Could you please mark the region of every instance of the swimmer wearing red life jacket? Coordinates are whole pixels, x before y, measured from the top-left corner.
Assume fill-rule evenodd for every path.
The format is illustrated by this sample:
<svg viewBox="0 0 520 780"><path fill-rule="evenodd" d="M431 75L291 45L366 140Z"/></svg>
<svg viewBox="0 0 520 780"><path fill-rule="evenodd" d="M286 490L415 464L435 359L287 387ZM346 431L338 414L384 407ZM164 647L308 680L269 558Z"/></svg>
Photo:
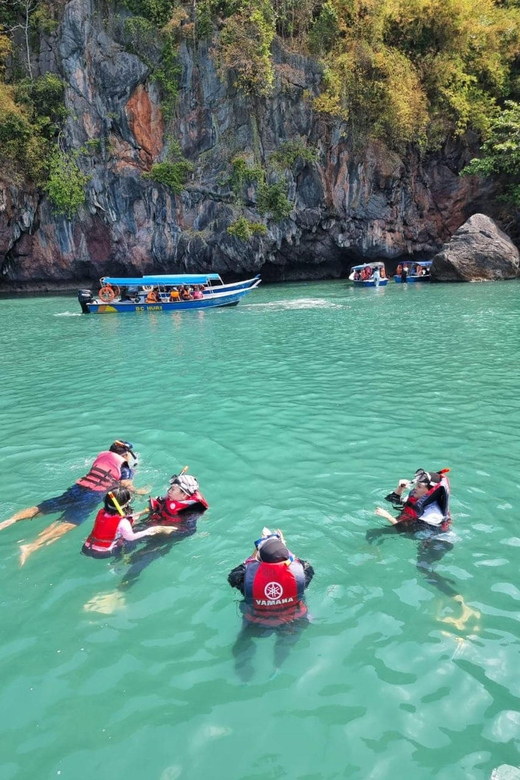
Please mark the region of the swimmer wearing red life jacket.
<svg viewBox="0 0 520 780"><path fill-rule="evenodd" d="M462 597L453 587L454 581L440 575L432 568L433 564L440 561L446 553L453 548L453 536L448 533L451 525L451 517L449 508L450 486L446 475L450 469L444 469L434 472L429 472L418 468L412 481L400 480L396 489L385 497L400 512L396 518L384 509L379 507L375 510L375 515L385 518L392 524L392 528L380 528L367 530L366 539L370 543L396 532L411 536L418 541L416 567L428 582L447 595L464 604ZM404 492L411 487L407 498L403 500Z"/></svg>
<svg viewBox="0 0 520 780"><path fill-rule="evenodd" d="M134 542L140 539L162 533L169 534L172 529L161 526L155 526L136 532L132 528L134 522L141 513L133 514L130 504L131 494L127 488L114 488L114 490L107 493L104 500L104 507L98 513L95 519L93 528L82 548L82 553L88 556L99 559L108 558L120 551L125 542Z"/></svg>
<svg viewBox="0 0 520 780"><path fill-rule="evenodd" d="M273 650L275 671L280 668L293 644L298 640L300 633L310 624L303 593L314 576L314 569L308 562L297 558L288 550L281 531L271 532L264 527L262 537L255 542L256 551L228 574L228 583L243 594L245 600L239 605L243 616L242 626L232 649L237 674L246 682L254 672L251 661L255 651L254 639L274 633L276 637Z"/></svg>
<svg viewBox="0 0 520 780"><path fill-rule="evenodd" d="M208 503L200 491L198 482L196 478L185 473L187 466L180 474L172 476L167 494L163 497L151 498L149 503L150 507L150 515L149 522L175 526L180 532L188 515L193 516L193 512L186 510L194 510L200 513L208 508Z"/></svg>
<svg viewBox="0 0 520 780"><path fill-rule="evenodd" d="M0 530L18 522L49 514L60 514L59 519L42 531L34 542L22 545L20 549L20 564L24 565L28 557L40 547L49 545L86 520L94 508L100 504L107 491L117 486L123 486L138 494L148 493L148 488L136 489L133 484L134 468L137 463L137 457L130 442L121 439L113 442L109 449L98 454L88 472L62 494L43 501L36 505L20 511L0 524Z"/></svg>
<svg viewBox="0 0 520 780"><path fill-rule="evenodd" d="M376 509L375 514L386 518L394 525L403 524L403 527L418 523L422 523L441 532L449 530L451 523L451 517L449 507L450 488L449 481L446 475L450 469L443 469L436 472L429 472L418 468L412 481L400 480L396 489L384 498L402 510L396 519L388 512L380 507ZM401 500L405 490L412 487L406 500Z"/></svg>
<svg viewBox="0 0 520 780"><path fill-rule="evenodd" d="M274 627L291 622L303 617L308 613L304 598L304 592L310 583L314 575L313 567L307 562L297 558L289 551L284 542L283 536L279 530L273 534L264 528L264 535L255 542L256 552L228 574L228 583L239 591L245 596L241 608L246 622L269 627Z"/></svg>

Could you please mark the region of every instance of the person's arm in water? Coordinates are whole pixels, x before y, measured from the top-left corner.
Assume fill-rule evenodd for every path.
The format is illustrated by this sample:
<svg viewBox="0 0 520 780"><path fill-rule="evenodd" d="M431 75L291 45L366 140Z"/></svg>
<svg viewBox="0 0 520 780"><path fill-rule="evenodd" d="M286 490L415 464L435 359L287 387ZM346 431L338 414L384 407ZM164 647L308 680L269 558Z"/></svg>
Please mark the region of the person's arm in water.
<svg viewBox="0 0 520 780"><path fill-rule="evenodd" d="M130 521L126 518L122 518L118 526L117 533L126 541L135 541L145 537L151 536L162 533L167 534L171 533L171 529L169 527L161 526L154 526L138 532L134 532Z"/></svg>
<svg viewBox="0 0 520 780"><path fill-rule="evenodd" d="M228 582L230 586L239 590L243 596L244 592L245 563L242 563L231 571L228 576Z"/></svg>
<svg viewBox="0 0 520 780"><path fill-rule="evenodd" d="M120 485L125 488L129 490L136 495L145 495L150 492L151 487L137 488L134 486L133 481L134 472L132 468L125 462L121 467L121 474Z"/></svg>
<svg viewBox="0 0 520 780"><path fill-rule="evenodd" d="M398 523L398 519L394 518L388 511L380 507L377 507L375 511L375 515L382 517L383 517L389 521L392 525L396 525Z"/></svg>
<svg viewBox="0 0 520 780"><path fill-rule="evenodd" d="M307 588L311 581L315 573L314 569L310 563L302 559L298 559L302 565L304 571L305 581L305 588Z"/></svg>

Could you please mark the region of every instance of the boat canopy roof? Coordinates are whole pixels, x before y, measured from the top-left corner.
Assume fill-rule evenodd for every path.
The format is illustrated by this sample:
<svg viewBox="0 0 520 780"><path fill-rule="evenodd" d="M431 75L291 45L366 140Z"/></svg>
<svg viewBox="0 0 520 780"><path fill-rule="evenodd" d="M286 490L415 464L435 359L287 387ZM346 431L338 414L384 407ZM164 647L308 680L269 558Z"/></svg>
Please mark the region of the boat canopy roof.
<svg viewBox="0 0 520 780"><path fill-rule="evenodd" d="M183 274L161 275L150 275L139 277L102 277L100 281L104 285L110 284L120 286L137 286L162 285L166 286L175 285L180 285L205 284L209 281L218 281L222 283L221 277L215 273L207 274Z"/></svg>
<svg viewBox="0 0 520 780"><path fill-rule="evenodd" d="M369 267L373 269L378 268L384 268L384 263L382 262L371 262L369 263L365 263L360 265L352 266L350 271L361 270L364 268Z"/></svg>

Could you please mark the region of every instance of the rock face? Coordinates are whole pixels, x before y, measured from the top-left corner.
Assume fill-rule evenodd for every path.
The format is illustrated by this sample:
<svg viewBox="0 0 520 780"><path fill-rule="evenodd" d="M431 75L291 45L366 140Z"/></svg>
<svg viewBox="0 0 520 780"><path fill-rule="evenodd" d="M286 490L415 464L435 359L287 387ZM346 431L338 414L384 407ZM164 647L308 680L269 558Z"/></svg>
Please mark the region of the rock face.
<svg viewBox="0 0 520 780"><path fill-rule="evenodd" d="M519 251L506 234L502 232L494 221L483 214L475 214L460 227L440 253L433 258L432 271L432 279L439 281L477 281L511 279L519 275Z"/></svg>
<svg viewBox="0 0 520 780"><path fill-rule="evenodd" d="M119 43L117 23L106 19L105 6L96 0L71 0L67 5L49 57L48 46L40 57L39 71L57 70L66 83L66 103L69 113L64 136L69 149L89 149L81 158L81 167L89 177L86 204L72 221L56 215L43 194L22 192L13 185L0 181L0 286L7 288L93 281L106 274L216 271L229 277L260 272L268 280L340 277L356 260L377 258L393 260L434 255L472 211L486 207L491 193L473 178L460 178L457 174L472 154L461 145L447 144L441 152L425 159L410 151L405 158L374 142L362 152L356 151L346 123L322 118L313 111L313 97L319 93L322 73L314 60L284 50L278 41L274 46L276 81L274 93L268 100L247 98L217 75L210 42L185 41L180 47L181 76L175 119L165 123L158 88L147 65ZM298 161L281 173L294 209L282 222L259 214L254 186L240 205L230 185L231 161L238 153L269 171L269 158L284 142L297 140L316 150L315 162ZM181 195L144 177L154 163L168 159L174 139L194 169ZM266 224L267 234L244 241L227 233L227 227L239 217Z"/></svg>

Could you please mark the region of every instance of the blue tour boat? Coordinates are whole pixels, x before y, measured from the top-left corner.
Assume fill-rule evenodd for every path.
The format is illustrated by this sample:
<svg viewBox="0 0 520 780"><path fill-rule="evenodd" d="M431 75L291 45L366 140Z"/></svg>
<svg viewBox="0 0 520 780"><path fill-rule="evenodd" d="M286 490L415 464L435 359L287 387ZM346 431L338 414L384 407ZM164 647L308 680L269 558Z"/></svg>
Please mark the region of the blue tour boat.
<svg viewBox="0 0 520 780"><path fill-rule="evenodd" d="M357 287L381 287L387 285L388 280L384 263L380 262L371 262L351 267L351 272L348 278Z"/></svg>
<svg viewBox="0 0 520 780"><path fill-rule="evenodd" d="M83 313L111 313L157 311L179 311L238 305L239 300L260 284L261 280L259 275L247 280L228 284L224 284L220 276L214 273L208 274L186 274L148 275L140 277L101 277L98 297L94 297L91 290L79 290L78 297ZM183 290L190 288L190 297L182 298ZM172 295L177 298L177 292L180 299L172 299Z"/></svg>
<svg viewBox="0 0 520 780"><path fill-rule="evenodd" d="M432 260L426 261L414 261L409 263L401 263L397 266L396 273L393 278L395 282L399 284L404 283L402 276L403 267L408 269L406 276L406 283L427 282L431 281L431 270Z"/></svg>

